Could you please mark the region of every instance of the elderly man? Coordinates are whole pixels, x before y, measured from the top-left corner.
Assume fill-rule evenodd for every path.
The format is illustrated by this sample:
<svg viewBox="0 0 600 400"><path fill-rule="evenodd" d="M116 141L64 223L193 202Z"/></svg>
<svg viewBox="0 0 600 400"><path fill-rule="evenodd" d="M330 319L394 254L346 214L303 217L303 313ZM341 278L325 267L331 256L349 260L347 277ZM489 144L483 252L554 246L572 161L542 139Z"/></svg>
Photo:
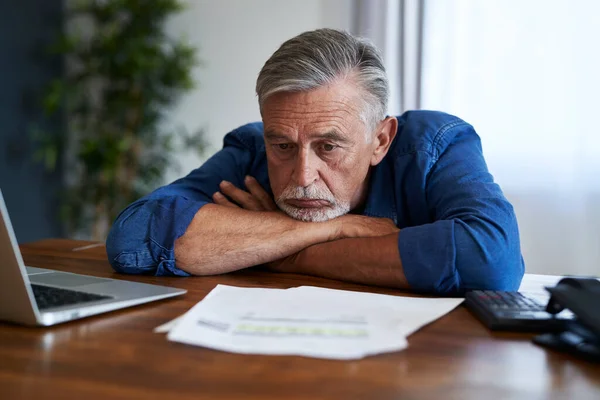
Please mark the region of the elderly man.
<svg viewBox="0 0 600 400"><path fill-rule="evenodd" d="M514 210L486 168L478 135L470 125L455 117L438 112L412 111L397 117L386 116L389 86L380 55L370 43L338 30L322 29L301 34L284 43L265 64L258 77L256 88L263 122L244 125L225 136L223 149L187 176L131 204L117 218L107 240L107 253L112 266L119 272L182 276L220 274L263 264L275 271L293 272L362 283L441 293L458 293L470 289L517 290L524 271Z"/></svg>

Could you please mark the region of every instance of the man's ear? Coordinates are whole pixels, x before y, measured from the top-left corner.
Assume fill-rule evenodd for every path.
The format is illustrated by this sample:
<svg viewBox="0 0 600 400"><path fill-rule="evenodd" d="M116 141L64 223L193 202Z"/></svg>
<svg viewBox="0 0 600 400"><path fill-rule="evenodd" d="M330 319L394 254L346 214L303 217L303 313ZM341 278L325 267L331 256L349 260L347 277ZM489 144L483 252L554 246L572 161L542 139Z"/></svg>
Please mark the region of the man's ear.
<svg viewBox="0 0 600 400"><path fill-rule="evenodd" d="M388 117L379 124L374 139L374 148L371 160L371 166L378 165L387 153L392 142L395 137L397 131L398 123L396 118L392 116L393 117Z"/></svg>

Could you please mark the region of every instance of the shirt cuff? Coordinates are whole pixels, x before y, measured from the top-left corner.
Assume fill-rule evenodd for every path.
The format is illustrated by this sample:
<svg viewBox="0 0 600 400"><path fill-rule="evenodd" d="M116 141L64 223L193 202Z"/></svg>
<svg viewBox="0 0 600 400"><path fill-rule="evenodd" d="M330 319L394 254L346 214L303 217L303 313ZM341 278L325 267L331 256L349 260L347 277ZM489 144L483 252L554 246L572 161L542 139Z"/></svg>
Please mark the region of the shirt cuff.
<svg viewBox="0 0 600 400"><path fill-rule="evenodd" d="M176 266L174 247L175 241L184 234L196 214L201 207L209 203L204 201L194 201L180 197L166 203L158 201L151 217L149 229L151 245L154 248L152 252L155 258L156 267L155 276L191 276L191 274L182 270Z"/></svg>

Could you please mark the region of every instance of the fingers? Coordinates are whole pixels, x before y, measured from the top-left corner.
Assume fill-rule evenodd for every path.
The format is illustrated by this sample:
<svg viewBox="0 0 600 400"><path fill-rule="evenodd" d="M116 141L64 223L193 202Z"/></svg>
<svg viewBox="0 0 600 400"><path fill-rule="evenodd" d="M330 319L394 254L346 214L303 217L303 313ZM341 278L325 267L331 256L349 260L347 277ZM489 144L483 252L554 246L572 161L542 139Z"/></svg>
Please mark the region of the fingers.
<svg viewBox="0 0 600 400"><path fill-rule="evenodd" d="M219 186L222 193L227 196L241 207L247 210L259 211L263 211L264 209L260 201L251 194L234 186L233 184L227 181L223 181Z"/></svg>
<svg viewBox="0 0 600 400"><path fill-rule="evenodd" d="M236 208L240 208L238 206L231 202L222 194L219 192L215 192L212 197L214 202L219 205Z"/></svg>
<svg viewBox="0 0 600 400"><path fill-rule="evenodd" d="M228 181L222 181L220 185L220 192L216 192L213 196L213 200L218 204L231 207L240 207L248 210L257 211L276 211L277 207L270 195L265 191L255 178L247 176L244 181L248 192L238 188Z"/></svg>
<svg viewBox="0 0 600 400"><path fill-rule="evenodd" d="M263 207L263 209L269 211L273 211L277 210L276 205L271 197L263 188L256 179L250 176L246 176L244 181L247 188L250 192L260 203Z"/></svg>

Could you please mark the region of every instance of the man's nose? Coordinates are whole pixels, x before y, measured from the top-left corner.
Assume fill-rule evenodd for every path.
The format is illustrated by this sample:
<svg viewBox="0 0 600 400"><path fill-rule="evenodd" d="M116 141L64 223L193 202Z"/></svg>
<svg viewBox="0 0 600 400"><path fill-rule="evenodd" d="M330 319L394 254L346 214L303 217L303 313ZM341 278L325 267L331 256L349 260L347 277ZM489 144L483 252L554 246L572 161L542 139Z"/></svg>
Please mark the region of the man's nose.
<svg viewBox="0 0 600 400"><path fill-rule="evenodd" d="M309 151L304 151L300 150L298 153L294 168L293 177L294 183L299 186L304 187L308 187L318 179L317 164L317 160L311 160L311 155Z"/></svg>

